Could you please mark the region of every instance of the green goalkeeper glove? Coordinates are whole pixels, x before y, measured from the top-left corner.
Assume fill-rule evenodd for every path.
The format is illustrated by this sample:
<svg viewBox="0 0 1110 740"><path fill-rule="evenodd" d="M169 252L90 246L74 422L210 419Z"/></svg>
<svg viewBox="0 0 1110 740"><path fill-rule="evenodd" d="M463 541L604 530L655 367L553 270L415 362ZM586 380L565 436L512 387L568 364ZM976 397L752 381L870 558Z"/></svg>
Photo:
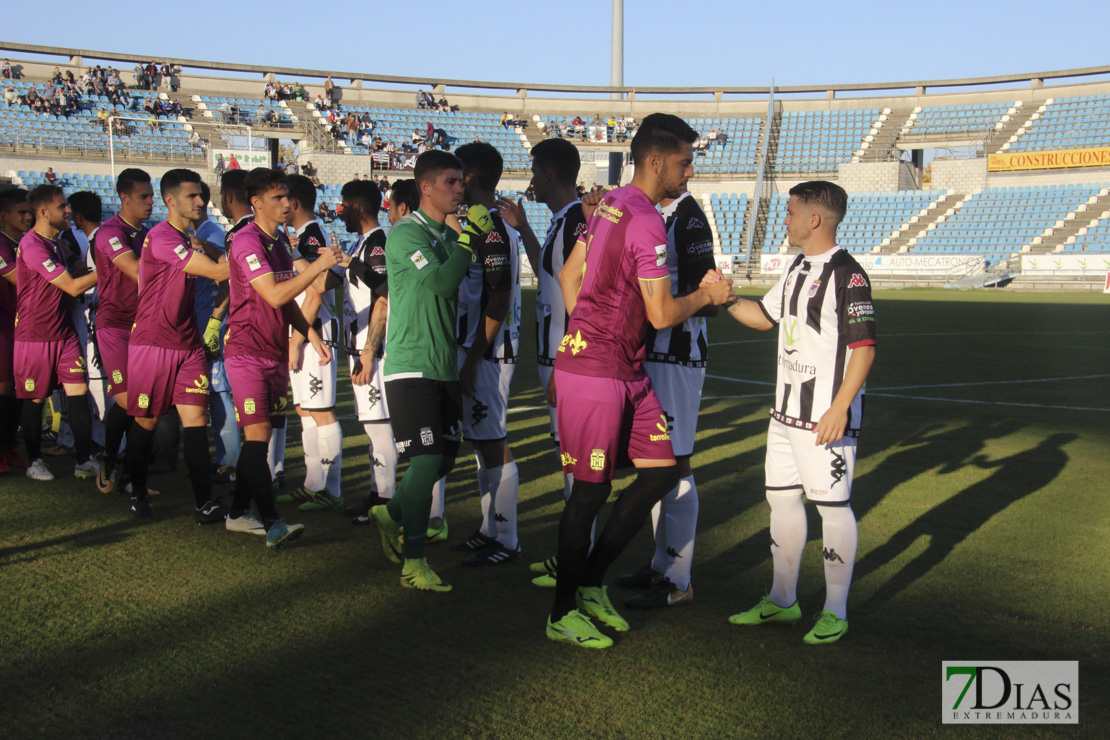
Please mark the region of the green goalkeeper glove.
<svg viewBox="0 0 1110 740"><path fill-rule="evenodd" d="M470 252L472 261L476 259L476 248L483 241L485 237L493 228L493 221L489 212L484 206L478 205L469 206L466 216L468 224L458 239L457 244Z"/></svg>
<svg viewBox="0 0 1110 740"><path fill-rule="evenodd" d="M219 330L222 324L222 320L215 318L210 318L203 335L203 344L209 360L214 360L220 356Z"/></svg>

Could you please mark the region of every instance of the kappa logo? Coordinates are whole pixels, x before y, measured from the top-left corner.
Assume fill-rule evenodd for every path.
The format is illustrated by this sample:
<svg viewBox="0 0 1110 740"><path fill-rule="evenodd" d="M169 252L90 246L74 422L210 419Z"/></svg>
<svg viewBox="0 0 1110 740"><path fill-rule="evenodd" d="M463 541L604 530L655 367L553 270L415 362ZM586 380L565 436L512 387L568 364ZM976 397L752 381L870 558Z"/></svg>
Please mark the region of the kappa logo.
<svg viewBox="0 0 1110 740"><path fill-rule="evenodd" d="M373 467L378 468L376 467L385 468L386 465L380 456L374 455L376 456L372 456L372 463Z"/></svg>
<svg viewBox="0 0 1110 740"><path fill-rule="evenodd" d="M602 471L605 467L605 452L600 449L595 449L591 451L590 462L590 468L595 471Z"/></svg>
<svg viewBox="0 0 1110 740"><path fill-rule="evenodd" d="M432 446L434 443L434 435L430 427L423 427L420 431L420 438L423 446Z"/></svg>
<svg viewBox="0 0 1110 740"><path fill-rule="evenodd" d="M672 547L668 546L666 551L668 556L673 559L682 559L682 556Z"/></svg>
<svg viewBox="0 0 1110 740"><path fill-rule="evenodd" d="M494 517L496 522L506 522L508 521L502 514L498 513Z"/></svg>
<svg viewBox="0 0 1110 740"><path fill-rule="evenodd" d="M499 232L493 231L487 235L486 240L486 244L492 244L496 243L499 244L504 243Z"/></svg>
<svg viewBox="0 0 1110 740"><path fill-rule="evenodd" d="M859 273L854 273L850 279L847 285L848 288L865 287L869 287L867 282L863 275Z"/></svg>
<svg viewBox="0 0 1110 740"><path fill-rule="evenodd" d="M770 543L772 547L780 547L776 541L772 538L774 537L770 537Z"/></svg>
<svg viewBox="0 0 1110 740"><path fill-rule="evenodd" d="M576 228L574 234L575 238L586 234L588 229L586 223L579 223Z"/></svg>
<svg viewBox="0 0 1110 740"><path fill-rule="evenodd" d="M835 552L835 549L823 548L823 556L826 561L833 562L839 562L844 564L845 561Z"/></svg>
<svg viewBox="0 0 1110 740"><path fill-rule="evenodd" d="M577 459L573 457L568 453L561 453L561 462L564 467L573 466L577 464Z"/></svg>
<svg viewBox="0 0 1110 740"><path fill-rule="evenodd" d="M380 246L375 246L372 250L370 254L372 256L384 256L385 254L384 249Z"/></svg>
<svg viewBox="0 0 1110 740"><path fill-rule="evenodd" d="M695 229L699 229L704 228L705 224L699 219L695 217L691 217L688 223L687 228L688 230Z"/></svg>
<svg viewBox="0 0 1110 740"><path fill-rule="evenodd" d="M374 385L368 385L368 397L371 408L375 406L379 403L381 396L379 389Z"/></svg>
<svg viewBox="0 0 1110 740"><path fill-rule="evenodd" d="M140 393L137 402L138 408L143 409L148 409L150 404L150 399L148 394L144 393Z"/></svg>
<svg viewBox="0 0 1110 740"><path fill-rule="evenodd" d="M310 398L314 398L323 388L323 383L321 379L315 376L310 374L309 386L310 394Z"/></svg>
<svg viewBox="0 0 1110 740"><path fill-rule="evenodd" d="M476 399L472 407L472 424L477 425L489 415L486 412L488 411L488 406L484 404L479 400Z"/></svg>
<svg viewBox="0 0 1110 740"><path fill-rule="evenodd" d="M846 473L846 461L843 455L839 454L834 450L832 451L833 457L831 465L831 475L835 483L839 483L844 477Z"/></svg>
<svg viewBox="0 0 1110 740"><path fill-rule="evenodd" d="M121 371L117 369L118 370L113 370L111 376L113 383L117 384L121 384L123 381L123 376Z"/></svg>
<svg viewBox="0 0 1110 740"><path fill-rule="evenodd" d="M255 399L251 398L247 398L244 402L243 407L244 412L248 415L255 415L257 408Z"/></svg>

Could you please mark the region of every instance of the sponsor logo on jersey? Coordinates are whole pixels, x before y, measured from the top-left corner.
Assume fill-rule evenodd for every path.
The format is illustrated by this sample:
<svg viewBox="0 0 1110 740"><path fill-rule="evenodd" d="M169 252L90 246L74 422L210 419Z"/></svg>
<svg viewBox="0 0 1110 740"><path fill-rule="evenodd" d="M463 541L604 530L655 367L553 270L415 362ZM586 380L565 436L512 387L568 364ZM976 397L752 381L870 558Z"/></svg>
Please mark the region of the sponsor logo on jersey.
<svg viewBox="0 0 1110 740"><path fill-rule="evenodd" d="M113 252L123 249L123 245L118 237L113 236L108 240Z"/></svg>
<svg viewBox="0 0 1110 740"><path fill-rule="evenodd" d="M811 285L808 292L808 297L813 298L817 293L820 288L821 284L821 279L816 279Z"/></svg>
<svg viewBox="0 0 1110 740"><path fill-rule="evenodd" d="M432 446L434 443L434 435L430 427L423 427L420 431L420 438L423 446Z"/></svg>
<svg viewBox="0 0 1110 740"><path fill-rule="evenodd" d="M462 437L462 427L461 422L457 422L449 428L447 433L443 435L443 439L450 441L461 441Z"/></svg>
<svg viewBox="0 0 1110 740"><path fill-rule="evenodd" d="M587 342L581 338L581 334L579 330L573 338L570 334L565 335L559 347L559 352L564 352L567 346L570 346L573 355L577 355L588 346Z"/></svg>
<svg viewBox="0 0 1110 740"><path fill-rule="evenodd" d="M210 391L210 387L209 380L206 375L202 374L197 379L193 381L193 387L186 387L186 393L198 393L207 395Z"/></svg>
<svg viewBox="0 0 1110 740"><path fill-rule="evenodd" d="M248 415L254 415L257 409L255 399L251 398L247 398L244 402L243 407L244 412Z"/></svg>
<svg viewBox="0 0 1110 740"><path fill-rule="evenodd" d="M397 454L404 454L412 443L411 440L405 440L403 441L396 441L395 446Z"/></svg>
<svg viewBox="0 0 1110 740"><path fill-rule="evenodd" d="M868 287L868 283L862 274L858 273L854 273L850 279L847 285L848 288L863 287Z"/></svg>
<svg viewBox="0 0 1110 740"><path fill-rule="evenodd" d="M802 363L795 360L791 360L779 354L779 365L785 370L805 375L814 376L817 372L816 366Z"/></svg>
<svg viewBox="0 0 1110 740"><path fill-rule="evenodd" d="M48 258L42 262L44 268L48 271L52 271L56 269L56 265L53 260Z"/></svg>
<svg viewBox="0 0 1110 740"><path fill-rule="evenodd" d="M573 457L568 453L561 453L561 462L564 467L569 466L573 466L577 464L577 459Z"/></svg>
<svg viewBox="0 0 1110 740"><path fill-rule="evenodd" d="M181 259L185 259L190 251L184 244L179 244L173 248L174 253Z"/></svg>
<svg viewBox="0 0 1110 740"><path fill-rule="evenodd" d="M667 260L667 248L665 244L661 245L656 245L654 249L656 253L656 266L660 267L665 265Z"/></svg>
<svg viewBox="0 0 1110 740"><path fill-rule="evenodd" d="M429 264L428 260L423 256L421 251L418 250L410 256L410 259L419 271Z"/></svg>
<svg viewBox="0 0 1110 740"><path fill-rule="evenodd" d="M657 422L656 426L660 433L661 434L649 434L650 441L669 441L670 439L669 429L667 416L665 414L661 414L661 422Z"/></svg>
<svg viewBox="0 0 1110 740"><path fill-rule="evenodd" d="M851 303L847 306L847 311L849 315L854 317L865 316L872 316L874 312L872 301L860 301Z"/></svg>
<svg viewBox="0 0 1110 740"><path fill-rule="evenodd" d="M492 254L486 256L483 264L485 269L497 269L506 266L509 262L509 258L507 255L499 254Z"/></svg>
<svg viewBox="0 0 1110 740"><path fill-rule="evenodd" d="M148 394L144 393L140 393L137 400L137 404L138 408L143 409L148 409L150 404L150 399Z"/></svg>
<svg viewBox="0 0 1110 740"><path fill-rule="evenodd" d="M605 452L600 449L592 449L590 457L590 468L595 471L600 471L604 470L605 464Z"/></svg>
<svg viewBox="0 0 1110 740"><path fill-rule="evenodd" d="M596 213L612 223L617 224L624 215L623 211L620 210L603 201L598 207Z"/></svg>
<svg viewBox="0 0 1110 740"><path fill-rule="evenodd" d="M797 329L797 319L794 319L789 323L782 321L783 333L784 351L788 356L795 353L799 350L790 348L800 341L800 335L794 333Z"/></svg>
<svg viewBox="0 0 1110 740"><path fill-rule="evenodd" d="M260 270L262 266L260 261L256 255L251 254L246 257L246 262L251 271L255 271Z"/></svg>
<svg viewBox="0 0 1110 740"><path fill-rule="evenodd" d="M287 411L288 401L285 396L280 396L275 402L273 406L273 411L275 415L285 415Z"/></svg>
<svg viewBox="0 0 1110 740"><path fill-rule="evenodd" d="M695 229L699 229L704 228L705 224L699 219L695 217L691 217L688 223L687 228L688 230Z"/></svg>

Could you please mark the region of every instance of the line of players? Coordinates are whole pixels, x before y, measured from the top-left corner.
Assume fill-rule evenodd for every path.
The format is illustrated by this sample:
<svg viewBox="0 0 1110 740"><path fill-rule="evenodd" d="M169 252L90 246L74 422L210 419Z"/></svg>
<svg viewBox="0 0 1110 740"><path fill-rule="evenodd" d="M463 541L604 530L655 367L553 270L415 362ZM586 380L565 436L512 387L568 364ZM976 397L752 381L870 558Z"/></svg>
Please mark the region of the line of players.
<svg viewBox="0 0 1110 740"><path fill-rule="evenodd" d="M369 183L350 182L341 191L346 229L360 238L345 254L329 243L314 218L316 191L308 179L264 170L228 172L221 181L222 210L234 223L225 243L207 216L207 189L194 172L174 169L163 177L160 191L170 216L148 233L140 224L150 216L154 190L146 173L128 169L118 179L122 212L101 226L98 198L79 192L67 204L60 190L42 185L26 199L36 226L20 235L15 223L27 224L27 209L0 199L4 238L22 248L0 257L20 265L18 302L25 326L62 326L63 294L81 295L96 284L97 300L87 301L91 330L88 351L114 403L104 413L104 465L90 461L84 383L66 383L86 376L76 333L16 332L14 379L19 396L38 404L53 385L61 384L68 397L80 476L94 474L104 493L120 485L116 454L127 436L126 479L135 516L153 517L145 482L151 433L158 418L175 405L185 429L185 456L201 523L224 521L229 530L264 535L270 548L300 537L304 525L286 523L277 513L272 484L283 466L285 397L291 377L295 411L300 417L307 472L304 484L276 501L299 503L301 510L328 510L344 504L340 486L342 439L334 413L339 319L331 297L334 287L345 284L342 328L358 416L370 439L372 496L349 510L358 524L373 521L367 509L392 497L399 445L393 439L383 378L390 312L385 235L378 222L381 193ZM495 196L503 165L494 147L476 142L457 150L465 204L489 209L494 227L482 236L458 290L457 357L463 393L463 436L476 447L481 527L451 549L471 551L467 565L498 565L522 558L515 525L518 475L507 440L508 389L519 348L521 244L538 279L536 318L540 380L553 399L552 372L559 353L586 348L581 333L566 333L579 283L569 295L560 279L564 264L588 236L594 203L584 207L575 194L580 156L572 143L554 138L532 148L535 198L552 210L551 224L542 245L532 232L520 204ZM651 502L657 552L641 571L618 578L619 584L643 590L625 605L646 608L692 603L691 567L699 502L690 464L708 348L705 318L716 314L716 303L706 302L669 326L647 331L643 359L662 412L656 426L677 459L674 482ZM665 239L654 258L676 299L706 288L702 277L715 270L708 218L684 187L660 190ZM221 470L236 468L234 501L228 508L212 496L205 409L210 406ZM78 233L88 239L86 264L97 272L67 274L58 235L66 230L71 207ZM389 205L391 223L421 210L423 182L396 182ZM35 447L41 410L22 413L32 478L51 478ZM443 541L447 536L441 479L436 487L426 541ZM610 626L627 629L602 589L593 596L599 611L590 611L577 594L577 606ZM548 636L605 646L607 639L592 629L551 630ZM539 587L559 584L558 557L532 565ZM564 495L570 502L577 459L563 447ZM591 470L610 470L617 464L594 449ZM602 215L615 223L621 212L606 200ZM554 405L550 429L558 450L561 439ZM0 392L7 407L11 382L0 375ZM0 430L0 445L9 451L13 435ZM19 346L29 341L44 343L31 354ZM572 266L586 272L585 253ZM232 409L245 441L230 424Z"/></svg>

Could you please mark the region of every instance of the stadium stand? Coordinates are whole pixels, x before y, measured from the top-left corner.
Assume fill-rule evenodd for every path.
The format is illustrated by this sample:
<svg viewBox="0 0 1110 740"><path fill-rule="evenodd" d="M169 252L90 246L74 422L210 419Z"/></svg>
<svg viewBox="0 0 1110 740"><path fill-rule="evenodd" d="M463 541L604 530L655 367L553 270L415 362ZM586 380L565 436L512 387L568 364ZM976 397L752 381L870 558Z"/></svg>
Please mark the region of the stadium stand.
<svg viewBox="0 0 1110 740"><path fill-rule="evenodd" d="M958 137L970 135L988 136L998 129L1015 114L1022 105L1022 100L1011 103L978 103L969 105L921 106L915 107L901 131L902 136L910 135Z"/></svg>
<svg viewBox="0 0 1110 740"><path fill-rule="evenodd" d="M1105 146L1110 140L1110 95L1091 95L1047 100L1041 110L1033 114L1028 130L1006 148L1012 152L1024 152Z"/></svg>
<svg viewBox="0 0 1110 740"><path fill-rule="evenodd" d="M785 112L782 116L774 162L774 169L779 172L803 172L822 173L835 172L838 164L853 161L865 140L885 112L878 109L867 108L853 111L815 111Z"/></svg>
<svg viewBox="0 0 1110 740"><path fill-rule="evenodd" d="M714 233L719 245L717 253L728 255L740 255L744 245L743 237L745 221L749 205L747 193L738 195L734 193L724 194L712 193L709 198L709 208L706 209L714 220L713 227Z"/></svg>

